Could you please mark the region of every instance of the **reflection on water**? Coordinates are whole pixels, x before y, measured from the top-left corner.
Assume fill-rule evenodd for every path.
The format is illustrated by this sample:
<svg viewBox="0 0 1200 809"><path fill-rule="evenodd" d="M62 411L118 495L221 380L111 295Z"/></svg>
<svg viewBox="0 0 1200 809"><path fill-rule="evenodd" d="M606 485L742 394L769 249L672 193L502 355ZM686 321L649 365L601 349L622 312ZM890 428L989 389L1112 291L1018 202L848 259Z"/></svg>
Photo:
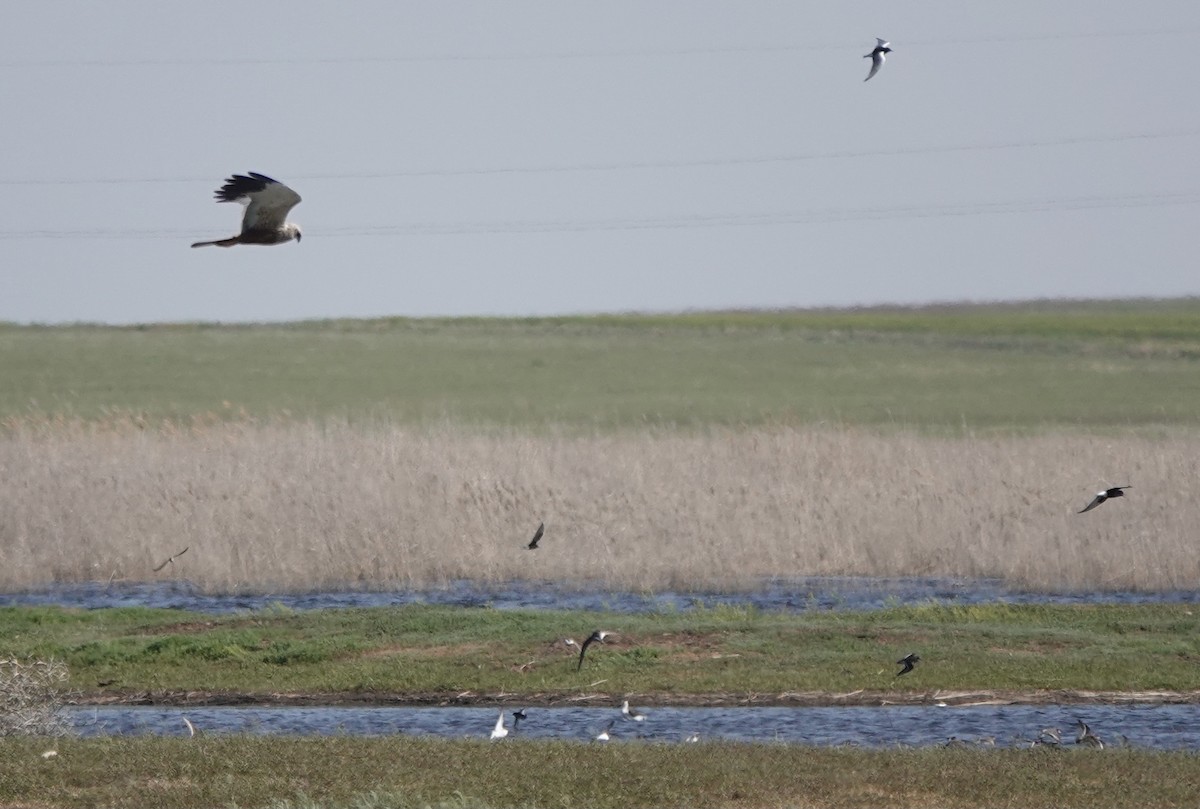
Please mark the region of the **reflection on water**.
<svg viewBox="0 0 1200 809"><path fill-rule="evenodd" d="M863 610L914 604L959 604L1011 603L1062 604L1089 603L1200 603L1200 591L1034 593L1011 589L998 580L971 580L936 578L807 577L798 579L765 581L753 591L736 593L619 592L585 584L565 585L534 580L489 585L463 580L432 589L379 592L333 592L219 595L203 593L185 581L126 584L93 583L53 585L31 592L0 594L0 606L46 604L85 608L144 606L215 613L259 609L273 605L299 610L345 607L367 607L421 604L522 609L574 609L625 612L649 612L726 605L752 606L764 610L804 611L846 609Z"/></svg>
<svg viewBox="0 0 1200 809"><path fill-rule="evenodd" d="M1028 746L1044 727L1060 728L1065 748L1074 749L1076 719L1084 719L1108 747L1128 746L1156 749L1200 749L1200 705L1083 706L855 707L794 708L766 707L689 708L636 705L648 717L643 723L623 719L619 708L572 707L526 708L527 717L507 739L533 738L590 741L613 721L612 739L681 742L694 732L703 740L795 743L818 746L856 745L866 747L944 745L951 737L973 744L992 739L997 747ZM203 734L244 733L279 735L350 735L379 736L396 734L487 739L500 708L310 707L78 707L68 711L73 725L84 735L189 735L184 716ZM512 712L520 706L504 706L506 722L511 729Z"/></svg>

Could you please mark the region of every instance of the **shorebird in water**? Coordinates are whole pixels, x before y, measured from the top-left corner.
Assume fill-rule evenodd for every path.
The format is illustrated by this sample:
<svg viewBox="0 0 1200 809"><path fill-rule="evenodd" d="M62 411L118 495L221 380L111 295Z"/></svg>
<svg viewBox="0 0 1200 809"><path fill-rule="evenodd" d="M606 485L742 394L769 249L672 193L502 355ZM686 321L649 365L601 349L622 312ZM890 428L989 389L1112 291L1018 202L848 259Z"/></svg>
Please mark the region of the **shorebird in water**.
<svg viewBox="0 0 1200 809"><path fill-rule="evenodd" d="M158 566L154 568L152 572L159 572L169 565L173 565L175 559L185 554L188 550L190 546L188 546L181 551L169 557Z"/></svg>
<svg viewBox="0 0 1200 809"><path fill-rule="evenodd" d="M540 523L532 539L527 545L527 549L534 550L538 548L538 544L544 533L544 522Z"/></svg>
<svg viewBox="0 0 1200 809"><path fill-rule="evenodd" d="M490 735L491 740L501 739L507 736L509 732L504 723L504 712L501 710L498 716L497 722Z"/></svg>
<svg viewBox="0 0 1200 809"><path fill-rule="evenodd" d="M869 81L880 69L884 63L886 58L886 54L891 52L890 43L882 38L877 38L877 45L872 52L862 58L872 58L872 65L869 73L864 81Z"/></svg>
<svg viewBox="0 0 1200 809"><path fill-rule="evenodd" d="M1090 503L1083 509L1077 513L1081 514L1091 510L1097 507L1109 499L1124 496L1124 489L1133 487L1129 485L1112 487L1097 493Z"/></svg>
<svg viewBox="0 0 1200 809"><path fill-rule="evenodd" d="M920 661L920 657L914 653L910 653L895 663L901 664L905 667L894 676L898 677L912 671L916 663Z"/></svg>
<svg viewBox="0 0 1200 809"><path fill-rule="evenodd" d="M594 642L605 642L606 637L614 633L608 631L596 630L585 640L580 648L580 654L577 667L577 672L581 669L585 654L589 646Z"/></svg>
<svg viewBox="0 0 1200 809"><path fill-rule="evenodd" d="M630 707L629 700L624 700L621 710L624 717L638 722L645 721L646 715Z"/></svg>
<svg viewBox="0 0 1200 809"><path fill-rule="evenodd" d="M514 720L512 729L515 733L518 730L519 722L527 718L526 711L522 708L512 713Z"/></svg>
<svg viewBox="0 0 1200 809"><path fill-rule="evenodd" d="M1077 726L1076 744L1086 744L1100 749L1104 749L1104 745L1102 741L1083 720L1077 719L1076 728Z"/></svg>
<svg viewBox="0 0 1200 809"><path fill-rule="evenodd" d="M612 739L611 732L615 724L615 720L611 720L605 730L595 737L595 741L606 742Z"/></svg>

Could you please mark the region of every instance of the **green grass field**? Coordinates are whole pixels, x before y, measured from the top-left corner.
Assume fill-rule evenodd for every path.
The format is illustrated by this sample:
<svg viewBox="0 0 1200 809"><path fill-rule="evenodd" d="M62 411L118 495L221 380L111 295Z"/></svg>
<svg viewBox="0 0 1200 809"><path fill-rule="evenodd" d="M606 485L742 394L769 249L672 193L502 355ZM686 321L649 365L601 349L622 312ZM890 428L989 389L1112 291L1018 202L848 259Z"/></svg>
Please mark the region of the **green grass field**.
<svg viewBox="0 0 1200 809"><path fill-rule="evenodd" d="M591 428L821 421L942 431L1140 428L1199 424L1200 300L1060 303L854 310L623 315L567 318L337 321L255 326L173 325L132 328L0 326L0 418L57 414L96 419L115 412L140 414L152 420L254 416L377 418L403 423L432 421L529 427L551 424Z"/></svg>
<svg viewBox="0 0 1200 809"><path fill-rule="evenodd" d="M897 749L893 750L818 749L784 745L618 743L606 745L532 741L446 741L406 738L265 738L249 736L198 736L192 739L123 738L83 740L0 739L0 805L49 807L269 807L273 809L373 809L551 807L772 807L1048 807L1088 809L1137 806L1195 807L1200 760L1195 754L1115 750ZM42 754L52 748L58 755L43 759Z"/></svg>
<svg viewBox="0 0 1200 809"><path fill-rule="evenodd" d="M288 692L349 699L492 701L502 692L508 701L546 704L587 693L602 703L630 693L648 699L696 704L754 702L787 704L803 692L846 693L863 690L862 702L878 701L879 695L964 690L1029 691L1052 689L1110 691L1200 691L1200 618L1187 606L1000 606L909 607L867 612L822 612L798 616L736 608L704 609L645 615L423 607L306 611L273 610L222 616L148 609L68 610L57 608L0 608L0 651L9 656L63 659L68 664L74 687L93 697L178 692L265 694ZM577 653L560 642L566 636L580 640L599 627L619 633L610 643L593 645L577 673ZM924 659L916 671L899 680L893 662L913 649Z"/></svg>

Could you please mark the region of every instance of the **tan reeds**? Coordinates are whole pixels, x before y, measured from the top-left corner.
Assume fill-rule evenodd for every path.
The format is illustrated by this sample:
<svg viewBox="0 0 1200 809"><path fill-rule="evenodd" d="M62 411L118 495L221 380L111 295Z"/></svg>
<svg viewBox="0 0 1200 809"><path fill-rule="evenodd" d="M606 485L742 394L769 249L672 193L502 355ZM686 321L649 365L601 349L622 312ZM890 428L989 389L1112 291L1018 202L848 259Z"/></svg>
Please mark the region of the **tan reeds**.
<svg viewBox="0 0 1200 809"><path fill-rule="evenodd" d="M184 578L218 591L436 585L460 577L495 582L513 579L589 580L618 589L745 587L764 577L836 574L998 577L1033 588L1195 588L1200 575L1193 530L1200 521L1200 504L1191 491L1200 471L1200 437L1119 437L1057 436L958 439L828 428L711 429L701 432L643 431L587 435L320 423L200 423L181 429L116 420L101 424L64 421L8 424L0 439L0 587L10 591L52 582ZM1075 514L1100 487L1133 483L1129 496L1082 516ZM186 545L191 550L157 576L151 568ZM540 520L547 524L539 550L523 549Z"/></svg>

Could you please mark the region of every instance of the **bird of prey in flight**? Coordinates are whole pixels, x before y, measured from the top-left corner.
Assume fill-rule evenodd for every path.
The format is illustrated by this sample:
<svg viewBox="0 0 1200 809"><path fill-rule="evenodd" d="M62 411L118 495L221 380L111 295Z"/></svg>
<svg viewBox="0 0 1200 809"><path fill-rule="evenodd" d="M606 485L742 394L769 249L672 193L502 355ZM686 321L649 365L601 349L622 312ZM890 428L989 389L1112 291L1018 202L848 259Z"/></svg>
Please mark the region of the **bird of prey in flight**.
<svg viewBox="0 0 1200 809"><path fill-rule="evenodd" d="M538 544L544 533L544 522L540 523L532 539L527 546L527 549L533 550L538 548Z"/></svg>
<svg viewBox="0 0 1200 809"><path fill-rule="evenodd" d="M301 230L297 224L286 221L287 213L302 200L296 192L284 184L262 174L251 172L247 175L233 175L214 193L217 202L238 202L245 206L241 232L230 238L192 243L192 247L211 245L229 247L239 244L273 245L301 239Z"/></svg>
<svg viewBox="0 0 1200 809"><path fill-rule="evenodd" d="M877 38L877 45L872 52L862 58L872 58L872 63L869 74L864 81L869 81L879 71L886 59L886 54L891 52L890 43L882 38Z"/></svg>
<svg viewBox="0 0 1200 809"><path fill-rule="evenodd" d="M1102 491L1098 492L1088 505L1078 513L1082 514L1097 507L1109 499L1124 496L1124 489L1133 487L1129 485L1112 487Z"/></svg>
<svg viewBox="0 0 1200 809"><path fill-rule="evenodd" d="M596 630L584 641L580 648L580 654L577 669L578 672L581 668L588 646L594 642L605 642L605 638L612 633L607 631Z"/></svg>
<svg viewBox="0 0 1200 809"><path fill-rule="evenodd" d="M895 675L897 677L908 673L913 670L916 663L920 661L920 657L914 653L910 653L895 663L901 664L905 667Z"/></svg>
<svg viewBox="0 0 1200 809"><path fill-rule="evenodd" d="M181 551L169 557L158 566L154 568L152 572L159 572L169 565L173 565L175 559L181 556L187 552L190 546L188 546Z"/></svg>

